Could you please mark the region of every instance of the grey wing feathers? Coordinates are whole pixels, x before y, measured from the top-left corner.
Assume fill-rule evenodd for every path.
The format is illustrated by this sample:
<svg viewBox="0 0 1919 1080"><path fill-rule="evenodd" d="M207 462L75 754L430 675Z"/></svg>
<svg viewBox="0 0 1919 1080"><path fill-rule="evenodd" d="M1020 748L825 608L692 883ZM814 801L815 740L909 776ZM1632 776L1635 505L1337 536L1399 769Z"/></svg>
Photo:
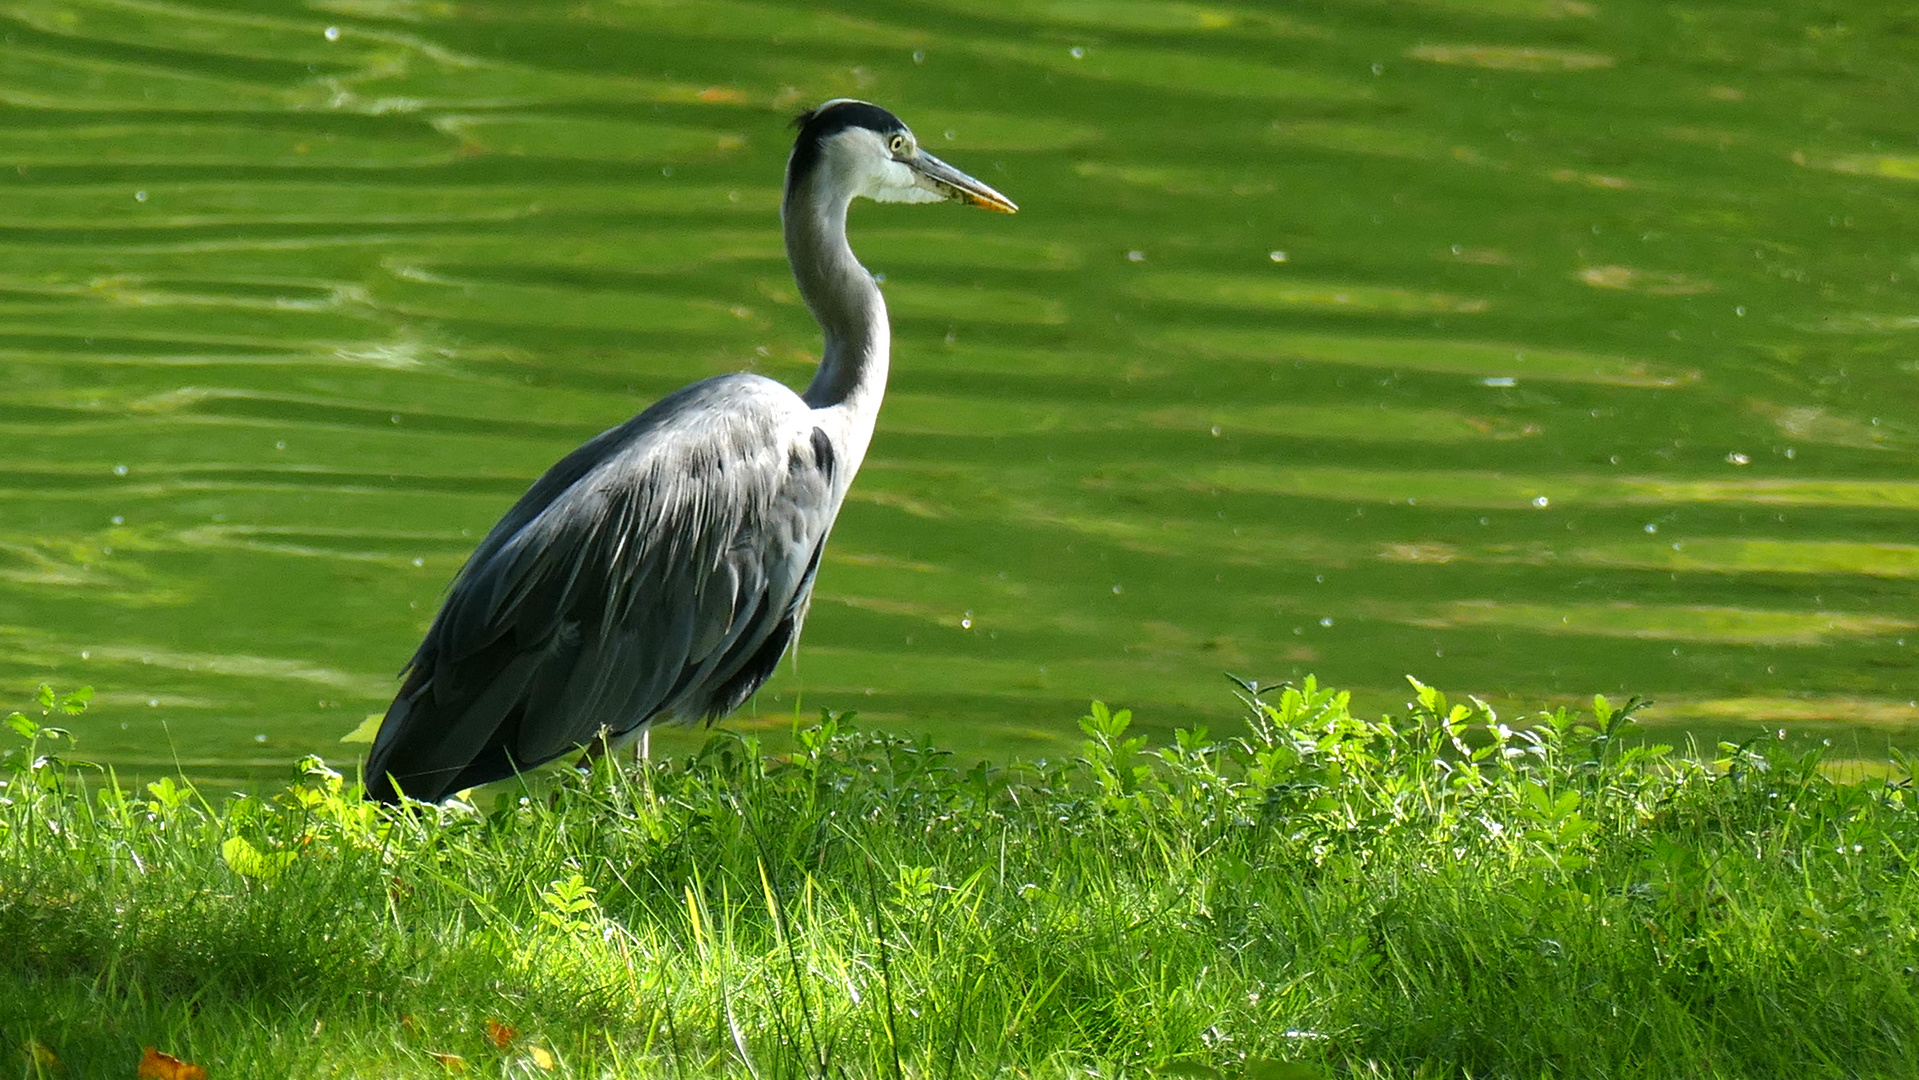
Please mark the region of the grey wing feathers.
<svg viewBox="0 0 1919 1080"><path fill-rule="evenodd" d="M383 724L367 764L369 794L394 799L391 776L408 796L429 800L528 768L608 734L624 734L660 715L719 716L738 706L769 676L799 629L840 494L831 440L812 425L810 410L787 388L756 376L725 376L688 387L580 448L538 481L483 541L452 587Z"/></svg>

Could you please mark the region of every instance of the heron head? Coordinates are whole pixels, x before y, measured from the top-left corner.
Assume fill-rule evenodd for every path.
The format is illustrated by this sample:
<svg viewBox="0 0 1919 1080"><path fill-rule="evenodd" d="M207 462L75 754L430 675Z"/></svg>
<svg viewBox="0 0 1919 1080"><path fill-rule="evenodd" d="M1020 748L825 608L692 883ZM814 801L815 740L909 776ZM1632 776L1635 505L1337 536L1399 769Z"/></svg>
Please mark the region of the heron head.
<svg viewBox="0 0 1919 1080"><path fill-rule="evenodd" d="M799 132L788 167L787 186L788 196L807 186L823 197L847 199L860 195L880 202L922 202L953 201L1009 214L1017 211L1016 205L997 191L920 149L912 132L893 114L877 105L850 99L834 99L802 115L794 121Z"/></svg>

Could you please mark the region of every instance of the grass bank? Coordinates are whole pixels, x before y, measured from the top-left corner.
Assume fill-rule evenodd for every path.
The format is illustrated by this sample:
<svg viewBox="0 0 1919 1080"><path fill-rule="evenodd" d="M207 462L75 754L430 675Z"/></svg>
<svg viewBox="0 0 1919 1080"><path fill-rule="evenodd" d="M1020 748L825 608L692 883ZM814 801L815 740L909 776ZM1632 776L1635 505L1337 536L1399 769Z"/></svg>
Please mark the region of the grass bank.
<svg viewBox="0 0 1919 1080"><path fill-rule="evenodd" d="M1837 1077L1919 1075L1918 803L1908 777L1841 784L1808 756L1759 742L1695 759L1624 740L1630 709L1537 715L1510 729L1475 701L1456 705L1426 687L1406 715L1373 721L1351 715L1345 697L1308 684L1249 696L1248 735L1222 739L1195 730L1160 748L1128 735L1126 715L1093 709L1081 755L1068 761L962 768L933 746L823 722L777 759L722 731L700 753L638 771L564 775L538 794L396 814L361 803L352 784L313 759L279 795L219 798L173 781L130 792L62 764L56 699L16 719L0 808L0 1074L130 1077L148 1045L222 1076L941 1076Z"/></svg>

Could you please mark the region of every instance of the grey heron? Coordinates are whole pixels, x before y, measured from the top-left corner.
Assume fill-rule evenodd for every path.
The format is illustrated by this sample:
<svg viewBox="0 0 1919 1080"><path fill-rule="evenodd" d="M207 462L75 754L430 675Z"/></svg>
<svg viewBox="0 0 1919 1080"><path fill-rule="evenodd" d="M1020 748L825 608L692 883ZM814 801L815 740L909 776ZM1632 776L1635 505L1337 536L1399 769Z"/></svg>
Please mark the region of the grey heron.
<svg viewBox="0 0 1919 1080"><path fill-rule="evenodd" d="M801 294L824 333L819 369L803 394L755 373L728 374L688 385L575 450L538 479L485 537L454 580L379 728L364 771L370 799L436 801L603 741L632 737L657 718L715 719L736 709L765 682L800 632L827 537L873 434L888 372L891 334L882 295L847 243L845 218L855 196L886 202L954 201L1011 214L1018 208L1003 195L925 152L898 117L871 103L837 98L801 116L788 164L781 213L786 251Z"/></svg>

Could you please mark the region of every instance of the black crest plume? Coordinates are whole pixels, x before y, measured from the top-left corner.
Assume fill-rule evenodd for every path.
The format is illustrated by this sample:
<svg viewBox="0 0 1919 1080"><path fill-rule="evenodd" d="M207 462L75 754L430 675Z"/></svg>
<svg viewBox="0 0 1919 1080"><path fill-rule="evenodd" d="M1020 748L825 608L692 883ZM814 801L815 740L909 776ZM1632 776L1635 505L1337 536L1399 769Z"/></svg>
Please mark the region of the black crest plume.
<svg viewBox="0 0 1919 1080"><path fill-rule="evenodd" d="M884 108L861 101L846 100L835 102L803 112L794 118L792 125L798 132L787 170L787 185L790 192L798 178L808 175L817 165L822 154L824 140L850 128L863 127L885 136L908 129L899 118Z"/></svg>

